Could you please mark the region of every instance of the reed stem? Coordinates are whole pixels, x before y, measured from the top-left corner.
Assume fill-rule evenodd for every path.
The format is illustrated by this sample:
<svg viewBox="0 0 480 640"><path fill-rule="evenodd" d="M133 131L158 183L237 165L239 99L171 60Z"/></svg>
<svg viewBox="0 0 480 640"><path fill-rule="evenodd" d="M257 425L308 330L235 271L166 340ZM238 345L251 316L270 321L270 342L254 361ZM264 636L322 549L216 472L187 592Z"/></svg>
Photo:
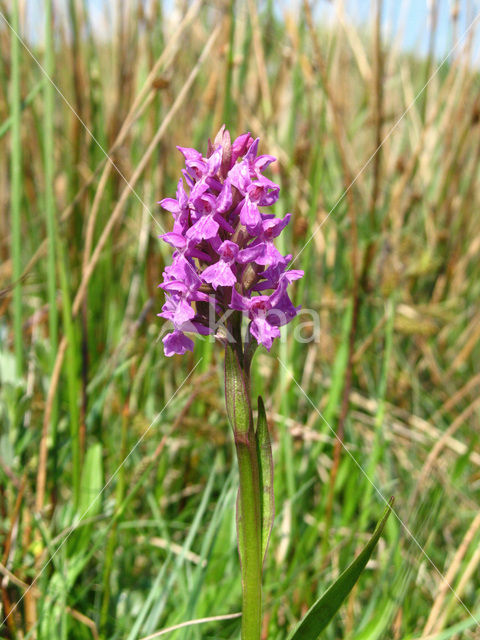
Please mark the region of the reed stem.
<svg viewBox="0 0 480 640"><path fill-rule="evenodd" d="M24 362L22 327L22 294L21 277L22 273L21 258L21 218L22 184L21 122L20 64L20 41L16 35L19 31L19 4L17 0L13 1L12 20L11 47L11 92L10 96L12 121L11 126L11 217L12 239L12 272L14 285L13 290L14 343L17 376L23 376Z"/></svg>

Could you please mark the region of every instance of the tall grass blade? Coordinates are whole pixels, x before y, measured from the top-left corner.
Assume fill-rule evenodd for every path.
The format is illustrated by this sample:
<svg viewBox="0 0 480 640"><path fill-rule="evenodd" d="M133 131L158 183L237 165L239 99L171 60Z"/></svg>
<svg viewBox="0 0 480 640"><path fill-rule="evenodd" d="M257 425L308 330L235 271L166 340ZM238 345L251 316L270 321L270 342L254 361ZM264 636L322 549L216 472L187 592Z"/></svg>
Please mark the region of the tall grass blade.
<svg viewBox="0 0 480 640"><path fill-rule="evenodd" d="M391 500L375 530L370 540L359 555L340 576L337 580L310 609L288 637L288 640L316 640L329 623L338 610L345 599L353 588L364 569L382 533L387 520L390 514L393 500Z"/></svg>
<svg viewBox="0 0 480 640"><path fill-rule="evenodd" d="M256 433L257 450L259 465L261 500L261 530L262 560L264 564L274 520L274 513L275 509L274 504L273 481L273 463L272 450L265 409L262 398L259 395L258 402L258 417Z"/></svg>
<svg viewBox="0 0 480 640"><path fill-rule="evenodd" d="M51 369L53 370L58 348L58 320L56 278L56 223L55 200L53 187L54 179L54 85L48 81L44 85L44 118L43 122L44 140L45 210L48 246L47 271L49 330ZM47 0L45 6L45 50L44 65L46 74L51 78L54 70L54 60L52 0ZM52 408L51 420L52 426L52 449L55 450L56 436L57 412L58 403L55 397Z"/></svg>
<svg viewBox="0 0 480 640"><path fill-rule="evenodd" d="M22 376L24 365L24 349L22 331L22 292L21 277L22 273L21 258L21 236L22 174L21 125L20 60L20 41L16 34L20 31L19 20L19 0L14 0L13 4L11 42L11 84L10 88L11 116L11 212L12 246L11 244L13 291L14 341L17 375Z"/></svg>

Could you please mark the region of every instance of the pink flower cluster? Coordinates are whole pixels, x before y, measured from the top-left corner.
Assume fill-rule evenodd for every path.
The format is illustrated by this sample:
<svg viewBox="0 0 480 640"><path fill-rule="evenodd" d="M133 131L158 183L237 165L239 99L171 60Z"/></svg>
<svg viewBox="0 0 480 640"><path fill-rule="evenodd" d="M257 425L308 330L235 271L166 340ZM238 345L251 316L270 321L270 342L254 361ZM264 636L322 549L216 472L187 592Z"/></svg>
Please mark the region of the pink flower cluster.
<svg viewBox="0 0 480 640"><path fill-rule="evenodd" d="M290 221L291 214L276 219L273 214L263 213L260 208L272 205L278 200L279 186L261 174L276 159L269 155L257 155L259 142L246 132L232 142L229 133L223 125L212 145L209 139L207 158L195 149L178 147L185 159L185 168L177 186L176 199L166 198L158 203L173 214L174 221L173 230L160 237L174 248L173 263L165 268L163 283L159 285L166 292L166 301L159 315L172 322L174 330L163 338L165 354L171 356L193 349L193 341L184 334L190 332L206 335L215 331L218 318L226 318L236 310L250 318L249 333L269 350L274 339L280 335L279 327L293 319L299 308L293 305L287 293L287 285L303 276L303 271L286 269L291 255L283 256L274 245L274 240Z"/></svg>

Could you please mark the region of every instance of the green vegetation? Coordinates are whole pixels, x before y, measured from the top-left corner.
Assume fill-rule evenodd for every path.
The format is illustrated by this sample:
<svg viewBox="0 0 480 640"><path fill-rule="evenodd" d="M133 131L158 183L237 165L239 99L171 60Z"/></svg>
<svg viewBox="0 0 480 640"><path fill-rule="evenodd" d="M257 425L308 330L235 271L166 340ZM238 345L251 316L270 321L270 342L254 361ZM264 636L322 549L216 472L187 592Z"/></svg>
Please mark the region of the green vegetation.
<svg viewBox="0 0 480 640"><path fill-rule="evenodd" d="M183 160L174 145L199 146L225 123L234 136L248 130L261 137L261 150L279 157L271 171L282 188L276 214L294 213L282 247L306 273L292 298L315 313L301 317L286 330L284 343L256 355L251 391L264 397L274 454L276 515L264 575L264 636L270 640L285 640L297 622L368 542L387 501L394 494L396 518L392 514L363 575L322 638L353 640L476 639L480 614L480 373L480 193L477 187L480 152L480 76L470 61L475 41L474 29L421 92L439 64L402 53L393 35L381 40L381 0L362 29L340 16L328 27L315 23L306 3L296 14L282 15L272 2L196 2L173 13L171 2L45 2L43 10L15 0L0 3L1 14L26 37L27 51L0 15L0 254L0 617L2 638L139 640L165 628L202 617L229 617L179 629L164 637L187 640L239 638L241 594L235 527L237 472L232 437L223 403L222 374L223 350L197 338L194 355L165 359L160 338L163 294L156 288L169 252L156 237L171 223L155 202L173 194ZM314 333L316 317L321 327L316 341L298 342Z"/></svg>

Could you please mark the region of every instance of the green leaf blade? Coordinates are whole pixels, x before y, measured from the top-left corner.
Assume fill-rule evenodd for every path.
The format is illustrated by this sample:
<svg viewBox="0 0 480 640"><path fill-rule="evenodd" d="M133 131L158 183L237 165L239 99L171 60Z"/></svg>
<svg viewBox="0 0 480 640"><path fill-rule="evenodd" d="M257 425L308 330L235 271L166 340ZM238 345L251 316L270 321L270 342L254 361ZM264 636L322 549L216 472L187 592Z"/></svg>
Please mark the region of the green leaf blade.
<svg viewBox="0 0 480 640"><path fill-rule="evenodd" d="M262 562L264 563L270 537L273 525L275 508L274 502L273 483L273 463L272 450L264 404L260 395L258 398L258 417L256 433L257 454L259 463L260 484L261 498L261 530Z"/></svg>
<svg viewBox="0 0 480 640"><path fill-rule="evenodd" d="M345 599L353 588L364 569L382 533L392 508L393 499L391 499L370 540L358 556L339 577L335 583L320 597L288 636L288 640L316 640L332 619Z"/></svg>
<svg viewBox="0 0 480 640"><path fill-rule="evenodd" d="M244 373L241 366L238 355L235 350L231 345L227 345L225 351L225 395L227 412L230 423L234 431L235 437L239 434L253 433L253 425L251 405Z"/></svg>

